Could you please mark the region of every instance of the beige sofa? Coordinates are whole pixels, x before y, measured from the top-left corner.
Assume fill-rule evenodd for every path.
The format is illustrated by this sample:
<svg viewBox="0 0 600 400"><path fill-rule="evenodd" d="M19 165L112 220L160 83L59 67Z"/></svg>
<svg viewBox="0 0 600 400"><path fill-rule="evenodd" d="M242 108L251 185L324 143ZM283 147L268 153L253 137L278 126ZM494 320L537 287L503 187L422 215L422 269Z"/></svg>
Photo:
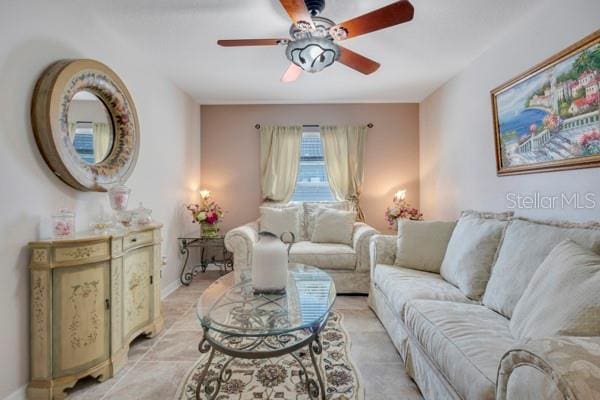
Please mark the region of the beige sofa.
<svg viewBox="0 0 600 400"><path fill-rule="evenodd" d="M529 338L516 337L511 329L511 318L518 304L541 260L545 259L555 245L565 239L570 239L595 252L600 253L600 226L596 224L587 225L547 223L516 218L498 218L507 219L492 251L494 240L478 241L463 237L468 230L454 231L451 238L440 239L443 235L424 241L422 246L447 247L439 272L418 270L395 264L399 242L396 236L375 235L371 240L371 284L369 303L383 324L404 361L408 373L417 383L425 399L502 400L533 399L600 399L600 336L556 336ZM461 250L451 252L451 247L469 247L462 243L469 242L476 245L466 249L459 259L465 270L478 265L485 271L477 271L478 279L471 281L482 285L483 293L467 296L461 280L460 285L451 284L442 276L447 259ZM405 245L397 256L401 259L417 263L435 251L419 255L406 254L420 249L407 249ZM475 263L472 258L481 257L482 248L493 256L487 261L489 268L479 259ZM591 319L596 330L600 327L597 315ZM581 293L573 293L573 297L586 295Z"/></svg>
<svg viewBox="0 0 600 400"><path fill-rule="evenodd" d="M290 253L290 262L304 264L318 267L326 271L332 276L338 293L368 293L370 275L369 248L370 238L379 232L365 223L356 222L354 226L351 245L335 243L314 243L308 240L309 235L305 232L292 247ZM234 255L234 270L249 268L252 264L252 252L254 244L258 241L258 237L260 221L255 221L231 230L225 235L225 246ZM318 207L336 207L340 209L348 209L350 205L346 202L310 203L294 203L301 205L303 211L301 218L303 231L307 231L313 223L314 213Z"/></svg>

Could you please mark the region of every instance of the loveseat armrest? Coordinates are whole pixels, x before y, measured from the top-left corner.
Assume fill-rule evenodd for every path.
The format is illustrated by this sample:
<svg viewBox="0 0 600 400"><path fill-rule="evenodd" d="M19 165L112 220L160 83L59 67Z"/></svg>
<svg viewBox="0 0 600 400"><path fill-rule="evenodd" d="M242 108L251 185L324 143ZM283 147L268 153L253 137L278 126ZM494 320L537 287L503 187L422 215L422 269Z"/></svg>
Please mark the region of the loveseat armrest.
<svg viewBox="0 0 600 400"><path fill-rule="evenodd" d="M370 242L370 262L371 280L372 282L374 277L373 275L377 264L386 264L390 265L394 264L397 244L397 237L394 235L382 235L378 234L371 237Z"/></svg>
<svg viewBox="0 0 600 400"><path fill-rule="evenodd" d="M542 399L561 400L583 400L600 399L600 337L586 337L561 336L555 337L531 340L518 347L507 352L503 357L499 365L496 399L501 400Z"/></svg>
<svg viewBox="0 0 600 400"><path fill-rule="evenodd" d="M254 244L258 241L259 235L259 228L258 221L255 221L230 230L225 236L224 240L225 248L233 254L234 262L234 269L243 268L252 265L252 254Z"/></svg>
<svg viewBox="0 0 600 400"><path fill-rule="evenodd" d="M357 260L356 271L368 272L370 267L369 256L369 248L370 238L378 233L378 231L367 224L360 222L356 222L354 225L352 243L353 241L353 247L356 253Z"/></svg>

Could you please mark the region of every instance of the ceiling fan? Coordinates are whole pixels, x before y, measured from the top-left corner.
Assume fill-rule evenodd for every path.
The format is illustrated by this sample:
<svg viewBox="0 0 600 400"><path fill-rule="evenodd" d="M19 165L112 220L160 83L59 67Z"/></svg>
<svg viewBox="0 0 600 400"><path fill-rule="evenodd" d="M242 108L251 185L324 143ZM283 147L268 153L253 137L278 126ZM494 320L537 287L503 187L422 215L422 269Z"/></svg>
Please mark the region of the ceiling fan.
<svg viewBox="0 0 600 400"><path fill-rule="evenodd" d="M319 72L330 66L336 61L367 75L373 73L380 67L379 63L339 45L335 42L341 41L413 20L414 8L408 0L402 0L363 15L338 24L320 15L325 6L325 0L279 0L293 22L289 32L291 38L218 40L218 44L225 47L248 46L267 46L286 45L286 57L292 62L280 80L284 82L292 82L299 78L303 71L314 73Z"/></svg>

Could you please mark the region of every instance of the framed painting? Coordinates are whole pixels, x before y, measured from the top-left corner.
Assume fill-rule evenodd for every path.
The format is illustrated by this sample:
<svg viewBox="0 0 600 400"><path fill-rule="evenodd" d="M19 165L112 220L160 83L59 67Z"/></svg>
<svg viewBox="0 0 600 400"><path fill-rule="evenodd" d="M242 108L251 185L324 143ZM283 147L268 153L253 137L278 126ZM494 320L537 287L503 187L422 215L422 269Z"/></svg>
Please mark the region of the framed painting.
<svg viewBox="0 0 600 400"><path fill-rule="evenodd" d="M491 93L494 121L497 171L498 175L506 175L600 166L600 29L587 37L495 89Z"/></svg>

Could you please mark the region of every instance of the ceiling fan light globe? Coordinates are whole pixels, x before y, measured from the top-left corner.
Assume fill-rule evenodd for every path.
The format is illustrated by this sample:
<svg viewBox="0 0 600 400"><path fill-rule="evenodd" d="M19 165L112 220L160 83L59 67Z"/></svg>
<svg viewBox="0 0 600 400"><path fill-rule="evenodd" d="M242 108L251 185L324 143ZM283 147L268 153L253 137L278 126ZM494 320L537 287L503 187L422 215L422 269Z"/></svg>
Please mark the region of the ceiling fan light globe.
<svg viewBox="0 0 600 400"><path fill-rule="evenodd" d="M333 39L338 41L347 39L348 35L348 31L343 27L339 26L335 26L330 28L328 32Z"/></svg>
<svg viewBox="0 0 600 400"><path fill-rule="evenodd" d="M330 40L326 39L313 37L290 42L286 49L286 55L289 60L306 72L313 73L319 72L330 66L339 59L340 53L339 47Z"/></svg>

